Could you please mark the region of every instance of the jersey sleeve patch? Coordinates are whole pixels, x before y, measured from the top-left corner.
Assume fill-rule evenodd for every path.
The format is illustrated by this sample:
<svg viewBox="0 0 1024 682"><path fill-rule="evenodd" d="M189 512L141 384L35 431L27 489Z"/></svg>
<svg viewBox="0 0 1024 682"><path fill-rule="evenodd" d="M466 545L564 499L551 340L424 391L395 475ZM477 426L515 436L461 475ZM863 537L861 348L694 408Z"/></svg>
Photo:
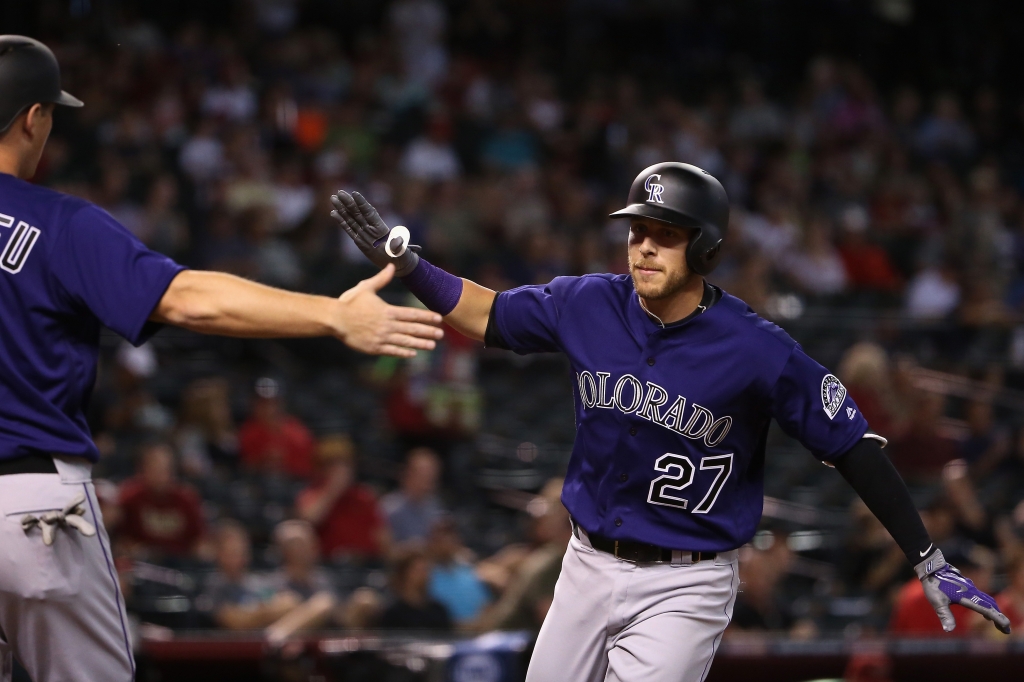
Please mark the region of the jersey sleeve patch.
<svg viewBox="0 0 1024 682"><path fill-rule="evenodd" d="M833 420L840 409L847 395L847 390L835 375L831 374L827 374L822 380L821 387L821 397L823 409L831 421Z"/></svg>

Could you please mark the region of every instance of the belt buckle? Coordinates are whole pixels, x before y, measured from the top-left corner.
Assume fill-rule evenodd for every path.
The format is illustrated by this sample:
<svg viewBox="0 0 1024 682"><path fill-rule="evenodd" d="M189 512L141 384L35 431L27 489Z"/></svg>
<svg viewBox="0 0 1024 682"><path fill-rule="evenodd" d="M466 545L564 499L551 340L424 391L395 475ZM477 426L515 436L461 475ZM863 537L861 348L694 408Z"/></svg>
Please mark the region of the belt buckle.
<svg viewBox="0 0 1024 682"><path fill-rule="evenodd" d="M613 555L615 558L635 564L640 562L640 558L635 549L634 549L630 557L620 553L620 541L616 540L615 539L613 549Z"/></svg>

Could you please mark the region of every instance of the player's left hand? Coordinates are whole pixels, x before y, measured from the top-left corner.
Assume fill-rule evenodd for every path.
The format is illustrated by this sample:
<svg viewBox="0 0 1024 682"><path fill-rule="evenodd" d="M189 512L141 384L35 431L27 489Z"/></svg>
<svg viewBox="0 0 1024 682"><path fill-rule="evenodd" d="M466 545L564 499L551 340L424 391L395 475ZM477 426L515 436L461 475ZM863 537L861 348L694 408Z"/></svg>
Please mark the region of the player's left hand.
<svg viewBox="0 0 1024 682"><path fill-rule="evenodd" d="M351 348L360 352L408 358L415 356L417 350L432 350L443 334L439 326L442 320L441 315L430 311L414 308L395 306L386 303L376 295L395 275L395 267L389 263L380 273L361 282L338 298L339 308L333 322L337 337Z"/></svg>
<svg viewBox="0 0 1024 682"><path fill-rule="evenodd" d="M991 596L979 590L972 581L964 576L954 567L946 562L940 550L936 550L926 559L914 567L923 584L926 597L937 613L944 631L951 632L957 625L949 608L949 604L958 604L980 614L993 623L1003 634L1010 634L1010 622L1007 616L1002 613Z"/></svg>

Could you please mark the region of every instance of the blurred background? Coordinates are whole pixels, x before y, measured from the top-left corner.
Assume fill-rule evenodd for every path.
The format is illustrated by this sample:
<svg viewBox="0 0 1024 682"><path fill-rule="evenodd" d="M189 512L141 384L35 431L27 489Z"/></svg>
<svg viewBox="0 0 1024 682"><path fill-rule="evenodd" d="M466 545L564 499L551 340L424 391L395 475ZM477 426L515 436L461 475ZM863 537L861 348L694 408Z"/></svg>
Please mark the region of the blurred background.
<svg viewBox="0 0 1024 682"><path fill-rule="evenodd" d="M944 637L903 555L841 478L776 429L769 438L762 530L741 553L742 594L709 680L845 678L851 680L910 680L963 666L1015 680L1024 657L1024 445L1024 45L1014 33L1024 17L1020 3L947 0L632 0L164 0L43 0L0 4L1 31L36 36L57 52L66 89L86 102L84 110L61 110L35 181L102 205L149 246L195 268L222 270L290 289L336 295L374 272L329 216L328 194L340 188L363 191L389 224L406 224L431 261L497 290L588 272L625 272L626 225L609 220L639 169L666 159L694 163L722 180L733 205L724 261L710 279L782 327L843 380L907 482L933 537L951 561L997 598L1016 628L1011 640L959 610L957 631ZM443 345L408 362L359 356L332 340L263 341L211 338L169 328L138 350L107 332L89 422L104 457L94 472L134 628L141 680L516 680L548 607L569 531L558 493L574 435L571 378L562 357L489 351L449 330ZM393 303L413 303L397 283L383 293Z"/></svg>

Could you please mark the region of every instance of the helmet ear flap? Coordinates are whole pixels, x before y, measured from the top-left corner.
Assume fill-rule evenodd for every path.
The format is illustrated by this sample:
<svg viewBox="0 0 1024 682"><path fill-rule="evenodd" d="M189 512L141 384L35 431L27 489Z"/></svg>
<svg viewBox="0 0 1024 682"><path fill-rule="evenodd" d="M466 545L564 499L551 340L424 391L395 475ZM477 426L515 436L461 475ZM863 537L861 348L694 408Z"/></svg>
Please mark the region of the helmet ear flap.
<svg viewBox="0 0 1024 682"><path fill-rule="evenodd" d="M716 267L721 250L722 241L721 237L713 245L707 246L704 230L699 230L687 249L687 264L690 270L701 275L707 275Z"/></svg>

